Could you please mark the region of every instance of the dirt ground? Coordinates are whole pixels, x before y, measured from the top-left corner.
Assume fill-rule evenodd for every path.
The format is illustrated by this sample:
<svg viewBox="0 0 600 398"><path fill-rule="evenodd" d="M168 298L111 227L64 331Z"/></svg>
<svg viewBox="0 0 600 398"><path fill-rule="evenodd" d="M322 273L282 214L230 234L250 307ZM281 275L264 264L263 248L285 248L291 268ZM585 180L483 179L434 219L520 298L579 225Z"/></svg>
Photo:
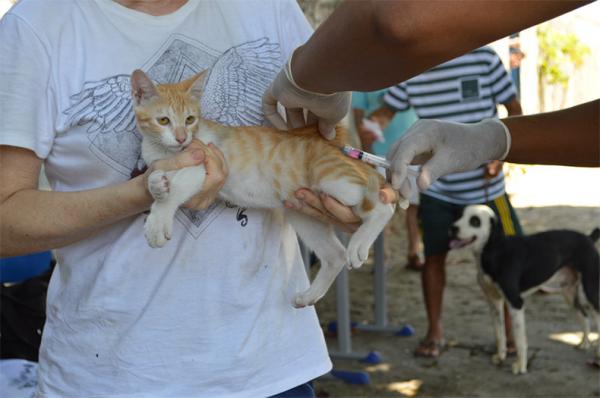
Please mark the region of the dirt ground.
<svg viewBox="0 0 600 398"><path fill-rule="evenodd" d="M446 338L449 348L437 359L414 358L412 352L426 331L426 320L421 291L420 273L404 269L407 247L402 213L398 213L394 222L394 227L387 240L389 259L387 277L388 319L392 325L411 325L415 331L413 336L401 337L388 333L356 331L352 343L354 351L365 354L376 349L384 359L380 365L367 365L355 360L334 359L334 368L340 370L360 370L368 372L371 381L370 385L349 385L337 379L319 379L316 383L317 395L323 397L395 397L399 396L446 397L600 397L600 371L587 365L586 361L594 356L592 350L586 352L573 348L579 341L580 328L575 315L569 308L560 294L535 294L526 301L526 322L529 350L529 374L514 376L509 369L514 358L509 358L502 366L494 366L491 361L494 345L493 331L487 305L476 282L476 269L470 254L463 250L450 253L448 263L443 315ZM524 207L516 209L526 233L558 228L569 228L587 233L600 224L600 207L551 206L547 207ZM373 283L372 266L367 264L360 269L349 272L352 322L366 323L373 322ZM316 306L324 331L329 322L335 319L335 287ZM331 350L336 350L338 345L336 337L328 337L327 342Z"/></svg>

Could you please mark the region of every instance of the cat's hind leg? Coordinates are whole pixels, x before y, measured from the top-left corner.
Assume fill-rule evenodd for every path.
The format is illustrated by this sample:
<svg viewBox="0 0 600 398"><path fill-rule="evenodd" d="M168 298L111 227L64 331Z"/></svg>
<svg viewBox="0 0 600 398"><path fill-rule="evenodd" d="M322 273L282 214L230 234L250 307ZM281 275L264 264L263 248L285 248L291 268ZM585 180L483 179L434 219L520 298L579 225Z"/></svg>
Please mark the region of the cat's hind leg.
<svg viewBox="0 0 600 398"><path fill-rule="evenodd" d="M158 185L167 186L167 194L161 196L160 200L155 197L155 201L152 205L144 227L145 236L150 246L154 248L161 247L172 237L173 222L175 213L180 206L201 190L205 177L205 169L203 165L189 167L173 171L169 171L163 174L157 174L155 181ZM157 172L152 172L151 176ZM150 191L154 195L154 192Z"/></svg>
<svg viewBox="0 0 600 398"><path fill-rule="evenodd" d="M332 226L321 222L315 219L292 210L286 210L286 217L304 243L315 252L320 261L320 268L315 278L307 290L297 295L294 299L293 305L298 308L304 307L308 305L314 305L326 293L341 270L347 264L346 250L335 234L334 230Z"/></svg>
<svg viewBox="0 0 600 398"><path fill-rule="evenodd" d="M370 176L367 186L357 184L343 180L344 179L326 181L321 183L319 188L324 192L330 195L346 205L351 207L358 216L362 219L363 223L354 233L350 239L347 249L347 254L351 267L356 268L360 267L368 257L369 250L378 236L392 217L395 209L394 205L381 203L379 199L379 182L375 176Z"/></svg>
<svg viewBox="0 0 600 398"><path fill-rule="evenodd" d="M394 213L394 205L381 203L377 198L373 208L367 211L363 210L358 205L355 212L362 218L363 222L351 237L347 248L348 256L350 263L353 268L359 268L367 260L370 248L375 241L378 235L382 232L386 225L392 217Z"/></svg>

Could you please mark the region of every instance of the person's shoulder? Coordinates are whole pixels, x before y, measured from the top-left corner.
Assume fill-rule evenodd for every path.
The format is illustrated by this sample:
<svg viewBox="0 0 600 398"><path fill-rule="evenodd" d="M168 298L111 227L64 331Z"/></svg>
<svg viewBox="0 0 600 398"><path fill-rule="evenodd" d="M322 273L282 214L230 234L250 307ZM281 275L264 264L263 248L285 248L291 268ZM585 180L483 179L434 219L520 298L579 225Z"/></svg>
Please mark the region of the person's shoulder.
<svg viewBox="0 0 600 398"><path fill-rule="evenodd" d="M10 16L18 18L26 23L36 30L46 29L54 27L58 27L62 26L61 22L69 18L69 17L78 6L76 0L58 0L54 1L42 0L19 0L8 12L6 16Z"/></svg>
<svg viewBox="0 0 600 398"><path fill-rule="evenodd" d="M472 54L481 56L485 56L493 58L499 58L499 56L495 50L492 47L488 46L483 46L472 51L468 54Z"/></svg>

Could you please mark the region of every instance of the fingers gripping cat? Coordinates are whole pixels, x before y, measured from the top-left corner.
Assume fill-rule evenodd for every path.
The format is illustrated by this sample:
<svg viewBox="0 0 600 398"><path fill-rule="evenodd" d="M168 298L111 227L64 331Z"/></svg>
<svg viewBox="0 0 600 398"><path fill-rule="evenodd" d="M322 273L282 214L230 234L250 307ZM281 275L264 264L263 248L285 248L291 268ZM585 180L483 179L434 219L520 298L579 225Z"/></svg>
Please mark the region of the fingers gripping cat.
<svg viewBox="0 0 600 398"><path fill-rule="evenodd" d="M180 83L155 85L141 70L135 70L131 78L133 100L137 124L142 136L142 156L147 165L181 151L195 138L206 144L213 143L224 155L229 174L219 194L220 198L242 207L270 209L284 209L287 219L305 244L313 250L321 261L321 267L310 288L295 298L294 305L300 307L313 304L324 295L343 266L360 267L367 258L370 247L393 215L394 205L381 203L378 194L385 181L372 167L343 155L339 148L344 144L345 132L338 127L335 141L328 141L322 138L314 125L284 133L272 127L256 126L233 127L221 125L201 117L200 102L206 70ZM154 171L148 178L148 188L154 199L145 226L145 235L151 247L161 247L171 238L174 215L180 206L201 190L205 177L204 165L170 171ZM332 196L345 205L351 207L363 222L345 248L336 236L332 226L292 210L283 208L284 200L295 201L294 192L303 187Z"/></svg>

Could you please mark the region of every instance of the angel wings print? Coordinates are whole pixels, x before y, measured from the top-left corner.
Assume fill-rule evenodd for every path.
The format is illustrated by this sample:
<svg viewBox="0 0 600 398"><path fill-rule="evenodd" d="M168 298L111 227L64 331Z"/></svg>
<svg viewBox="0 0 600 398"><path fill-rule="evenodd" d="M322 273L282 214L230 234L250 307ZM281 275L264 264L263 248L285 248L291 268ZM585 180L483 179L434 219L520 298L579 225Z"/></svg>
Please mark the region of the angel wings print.
<svg viewBox="0 0 600 398"><path fill-rule="evenodd" d="M264 121L261 105L261 96L281 67L282 63L279 44L270 42L267 37L235 45L222 53L184 35L174 35L141 67L155 83L171 83L186 79L204 69L210 69L201 103L203 116L224 125L262 125ZM127 178L136 169L143 167L141 156L141 137L136 129L130 91L130 76L126 73L84 83L81 91L71 96L71 106L64 111L70 127L85 126L90 150L99 160ZM209 209L199 212L181 209L176 216L196 238L205 228L225 207L222 203L215 203Z"/></svg>

